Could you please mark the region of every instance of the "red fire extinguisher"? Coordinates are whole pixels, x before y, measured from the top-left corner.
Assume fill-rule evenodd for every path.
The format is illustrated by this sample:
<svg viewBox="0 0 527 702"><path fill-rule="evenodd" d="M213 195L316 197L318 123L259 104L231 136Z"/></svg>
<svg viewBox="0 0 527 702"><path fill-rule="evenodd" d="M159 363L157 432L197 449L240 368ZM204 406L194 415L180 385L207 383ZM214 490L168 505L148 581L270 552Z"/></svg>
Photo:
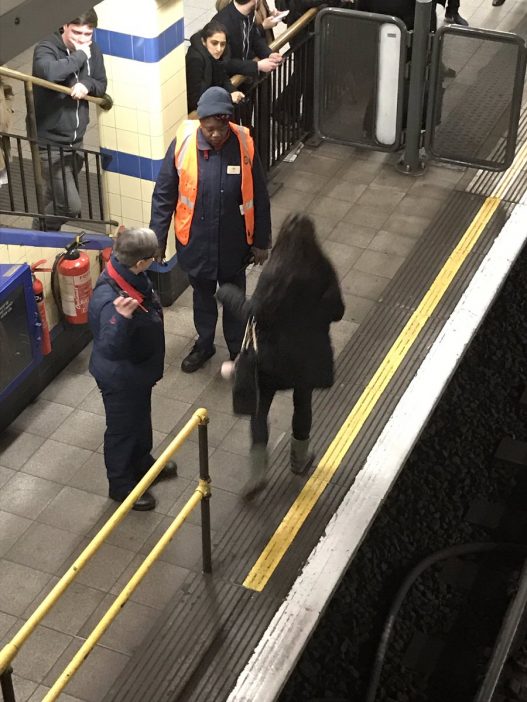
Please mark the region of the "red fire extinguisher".
<svg viewBox="0 0 527 702"><path fill-rule="evenodd" d="M44 300L44 290L42 282L35 275L36 272L51 272L51 268L42 268L41 265L46 263L46 260L42 259L31 265L32 277L32 285L34 296L41 322L42 337L41 338L41 346L42 354L47 356L51 351L51 342L49 328Z"/></svg>
<svg viewBox="0 0 527 702"><path fill-rule="evenodd" d="M85 244L82 234L67 246L64 252L58 255L55 261L53 272L58 274L60 294L60 306L66 321L71 324L85 324L88 320L88 305L92 292L92 287L89 256L79 248Z"/></svg>

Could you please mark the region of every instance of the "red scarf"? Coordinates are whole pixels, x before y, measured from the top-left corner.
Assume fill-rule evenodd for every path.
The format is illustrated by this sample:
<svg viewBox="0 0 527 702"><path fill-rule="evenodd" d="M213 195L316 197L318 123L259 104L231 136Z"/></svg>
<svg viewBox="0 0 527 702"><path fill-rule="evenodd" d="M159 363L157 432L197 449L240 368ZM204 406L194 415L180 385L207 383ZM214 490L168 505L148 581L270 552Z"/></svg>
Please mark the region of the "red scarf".
<svg viewBox="0 0 527 702"><path fill-rule="evenodd" d="M106 270L108 274L127 295L132 298L136 300L140 303L142 303L144 299L144 295L143 295L120 275L113 266L111 260L108 260L106 266Z"/></svg>

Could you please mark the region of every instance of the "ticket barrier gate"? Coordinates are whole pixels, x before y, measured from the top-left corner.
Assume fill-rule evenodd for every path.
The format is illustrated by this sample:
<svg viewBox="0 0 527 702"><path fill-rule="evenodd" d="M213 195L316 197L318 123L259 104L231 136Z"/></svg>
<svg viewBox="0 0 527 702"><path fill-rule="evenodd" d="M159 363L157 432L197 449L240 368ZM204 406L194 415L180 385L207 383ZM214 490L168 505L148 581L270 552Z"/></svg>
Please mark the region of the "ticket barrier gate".
<svg viewBox="0 0 527 702"><path fill-rule="evenodd" d="M334 8L319 11L315 25L315 128L317 136L322 139L379 151L404 151L405 172L412 173L419 169L418 156L421 146L434 160L496 171L506 170L514 160L526 64L526 49L524 39L516 34L448 25L433 33L421 31L417 13L429 12L424 18L425 26L430 27L430 10L425 1L416 4L416 23L414 32L409 32L402 21L391 16Z"/></svg>

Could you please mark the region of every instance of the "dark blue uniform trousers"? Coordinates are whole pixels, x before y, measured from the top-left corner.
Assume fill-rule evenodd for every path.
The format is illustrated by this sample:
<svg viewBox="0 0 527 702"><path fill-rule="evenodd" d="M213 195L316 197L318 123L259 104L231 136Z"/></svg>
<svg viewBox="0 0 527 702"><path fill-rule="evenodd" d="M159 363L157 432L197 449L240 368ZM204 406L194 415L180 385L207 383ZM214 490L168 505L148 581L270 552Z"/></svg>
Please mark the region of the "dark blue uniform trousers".
<svg viewBox="0 0 527 702"><path fill-rule="evenodd" d="M246 290L246 274L244 268L233 276L225 277L218 275L218 280L211 280L189 276L189 281L193 289L193 306L194 324L199 337L197 343L199 349L208 352L212 351L218 316L218 309L215 294L218 285L230 283L241 289L244 294ZM224 307L223 312L223 334L230 353L235 354L239 353L246 325L244 321L239 318Z"/></svg>
<svg viewBox="0 0 527 702"><path fill-rule="evenodd" d="M104 455L110 492L119 497L125 497L155 462L151 455L152 445L151 400L152 388L133 387L120 390L110 389L99 385L101 391L106 414L106 429L104 437Z"/></svg>

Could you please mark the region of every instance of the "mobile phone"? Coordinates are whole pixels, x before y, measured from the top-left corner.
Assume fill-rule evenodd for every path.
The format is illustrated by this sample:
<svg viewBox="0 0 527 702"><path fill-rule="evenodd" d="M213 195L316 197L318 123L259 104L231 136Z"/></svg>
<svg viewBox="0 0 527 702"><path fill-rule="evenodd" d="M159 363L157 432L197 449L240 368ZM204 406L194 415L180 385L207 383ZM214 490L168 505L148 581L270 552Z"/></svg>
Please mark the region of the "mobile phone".
<svg viewBox="0 0 527 702"><path fill-rule="evenodd" d="M286 10L281 12L276 15L274 15L274 19L279 20L280 20L284 18L289 14L289 10Z"/></svg>

